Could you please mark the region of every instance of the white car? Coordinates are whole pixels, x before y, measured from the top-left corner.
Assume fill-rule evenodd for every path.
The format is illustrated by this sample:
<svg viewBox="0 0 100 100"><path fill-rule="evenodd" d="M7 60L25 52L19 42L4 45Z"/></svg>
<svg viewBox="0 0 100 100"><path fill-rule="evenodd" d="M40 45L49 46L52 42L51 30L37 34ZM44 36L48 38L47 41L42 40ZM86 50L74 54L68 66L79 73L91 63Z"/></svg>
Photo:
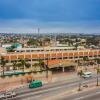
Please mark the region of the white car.
<svg viewBox="0 0 100 100"><path fill-rule="evenodd" d="M11 91L12 92L6 92L5 95L6 98L11 98L16 96L16 93Z"/></svg>
<svg viewBox="0 0 100 100"><path fill-rule="evenodd" d="M4 93L0 93L0 100L4 99L5 97Z"/></svg>
<svg viewBox="0 0 100 100"><path fill-rule="evenodd" d="M0 100L2 100L8 98L12 98L16 96L16 93L12 91L8 91L10 92L5 92L0 94Z"/></svg>
<svg viewBox="0 0 100 100"><path fill-rule="evenodd" d="M84 72L82 75L83 78L88 78L92 77L92 72Z"/></svg>

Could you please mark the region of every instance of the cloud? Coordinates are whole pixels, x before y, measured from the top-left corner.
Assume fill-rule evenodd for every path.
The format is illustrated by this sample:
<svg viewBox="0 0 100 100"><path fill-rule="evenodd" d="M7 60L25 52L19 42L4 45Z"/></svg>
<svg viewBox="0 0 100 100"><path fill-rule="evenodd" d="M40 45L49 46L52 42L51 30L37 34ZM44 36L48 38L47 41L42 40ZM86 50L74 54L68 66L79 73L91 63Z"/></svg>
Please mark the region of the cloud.
<svg viewBox="0 0 100 100"><path fill-rule="evenodd" d="M100 29L100 12L99 14L100 8L100 0L0 0L0 31L3 32L8 32L6 31L15 32L37 32L37 28L39 27L41 28L41 32L100 32L99 27Z"/></svg>
<svg viewBox="0 0 100 100"><path fill-rule="evenodd" d="M43 33L47 33L47 32L51 33L56 32L79 32L84 33L82 32L91 33L95 33L93 32L97 33L100 32L100 22L99 20L93 21L82 21L66 22L68 23L61 21L63 22L59 21L55 21L55 22L53 21L47 22L35 20L23 19L18 19L14 20L15 19L11 20L0 20L1 24L0 22L0 32L26 32L24 33L28 32L37 33L37 29L40 28L40 32Z"/></svg>

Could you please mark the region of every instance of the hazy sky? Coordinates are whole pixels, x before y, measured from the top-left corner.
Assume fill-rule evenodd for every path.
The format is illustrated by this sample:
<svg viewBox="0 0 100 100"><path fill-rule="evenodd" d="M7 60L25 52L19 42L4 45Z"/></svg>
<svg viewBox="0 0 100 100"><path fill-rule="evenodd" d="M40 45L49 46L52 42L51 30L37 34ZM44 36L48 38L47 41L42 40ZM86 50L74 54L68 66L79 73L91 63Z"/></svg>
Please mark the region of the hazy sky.
<svg viewBox="0 0 100 100"><path fill-rule="evenodd" d="M0 0L0 32L36 32L38 27L40 28L40 32L88 32L86 33L95 32L100 32L100 0Z"/></svg>

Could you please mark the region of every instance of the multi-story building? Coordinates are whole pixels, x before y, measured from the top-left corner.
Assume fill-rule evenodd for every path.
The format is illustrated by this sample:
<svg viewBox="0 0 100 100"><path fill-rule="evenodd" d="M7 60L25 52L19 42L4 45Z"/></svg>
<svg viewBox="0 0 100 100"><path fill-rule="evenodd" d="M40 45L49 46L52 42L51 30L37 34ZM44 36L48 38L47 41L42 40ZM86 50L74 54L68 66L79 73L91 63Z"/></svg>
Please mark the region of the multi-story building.
<svg viewBox="0 0 100 100"><path fill-rule="evenodd" d="M90 59L99 58L100 56L100 50L98 49L93 49L73 50L69 49L66 47L47 47L49 48L45 47L47 48L22 48L16 49L16 52L12 53L8 53L2 56L7 60L8 60L9 63L15 61L13 60L26 59L31 63L31 67L32 65L35 62L33 61L38 61L40 59L44 61L45 63L48 59L48 67L52 62L53 66L58 61L59 64L59 60L61 64L63 61L68 62L66 61L71 61L80 60L84 58L82 57L88 57Z"/></svg>

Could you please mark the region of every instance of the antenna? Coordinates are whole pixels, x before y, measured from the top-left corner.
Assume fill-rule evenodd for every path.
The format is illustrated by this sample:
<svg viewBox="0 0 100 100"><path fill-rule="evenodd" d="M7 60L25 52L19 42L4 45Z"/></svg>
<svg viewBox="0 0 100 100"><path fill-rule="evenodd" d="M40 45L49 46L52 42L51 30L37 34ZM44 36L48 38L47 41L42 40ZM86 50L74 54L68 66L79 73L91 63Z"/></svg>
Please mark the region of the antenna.
<svg viewBox="0 0 100 100"><path fill-rule="evenodd" d="M40 28L38 28L38 35L40 32Z"/></svg>

